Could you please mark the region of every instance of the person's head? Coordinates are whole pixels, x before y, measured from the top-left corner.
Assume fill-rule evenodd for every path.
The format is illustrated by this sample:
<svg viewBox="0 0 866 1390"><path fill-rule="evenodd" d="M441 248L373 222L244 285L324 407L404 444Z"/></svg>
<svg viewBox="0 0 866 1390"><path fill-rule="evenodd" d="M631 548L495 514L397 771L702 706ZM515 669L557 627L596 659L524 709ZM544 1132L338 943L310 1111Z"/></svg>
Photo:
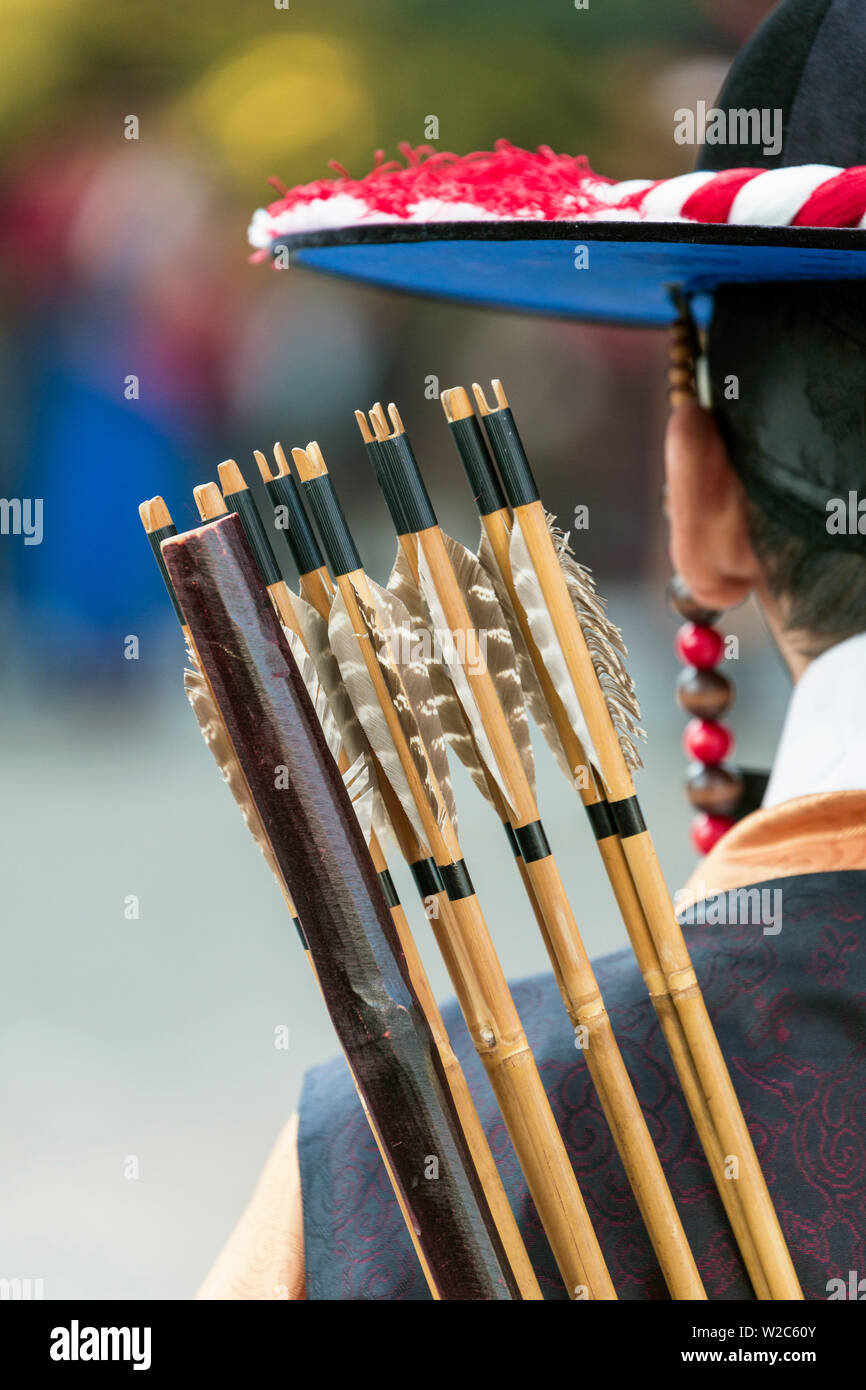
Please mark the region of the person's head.
<svg viewBox="0 0 866 1390"><path fill-rule="evenodd" d="M675 408L669 423L665 448L672 564L696 599L709 608L724 610L756 594L795 676L821 651L866 629L866 535L858 531L857 499L864 499L863 532L866 528L866 284L731 286L717 292L709 335L709 362L714 408L711 414L690 401Z"/></svg>

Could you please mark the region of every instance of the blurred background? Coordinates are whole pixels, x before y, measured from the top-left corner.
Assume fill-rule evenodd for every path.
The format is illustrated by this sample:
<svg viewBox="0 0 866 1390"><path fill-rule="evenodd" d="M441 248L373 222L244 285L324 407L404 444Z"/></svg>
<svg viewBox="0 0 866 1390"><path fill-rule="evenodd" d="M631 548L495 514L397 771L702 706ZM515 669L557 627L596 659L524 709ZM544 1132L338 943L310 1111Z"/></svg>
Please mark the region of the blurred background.
<svg viewBox="0 0 866 1390"><path fill-rule="evenodd" d="M424 384L504 378L548 502L567 529L578 505L590 508L577 545L627 638L650 739L638 787L672 889L692 870L671 617L663 601L668 570L660 505L665 349L661 335L533 319L423 302L247 262L246 227L273 174L289 185L322 176L331 157L358 175L402 140L423 144L426 118L439 118L439 149L488 149L498 137L587 155L597 171L618 178L685 173L695 152L673 142L673 110L714 96L733 54L771 6L755 0L594 0L582 11L565 0L316 1L222 0L186 7L163 0L0 0L2 330L0 336L1 495L44 499L43 543L0 535L2 662L3 908L0 1277L43 1279L44 1297L190 1297L238 1216L275 1135L295 1105L304 1068L334 1053L334 1038L278 894L204 746L182 692L183 645L136 513L140 500L163 493L180 529L197 520L190 491L233 455L251 478L252 448L321 442L370 571L383 581L396 549L357 436L351 412L379 398L398 401L445 527L474 547L478 522L437 403ZM592 954L618 948L624 939L578 805L536 739L541 808ZM541 942L501 853L500 834L458 777L465 851L509 974L545 968ZM741 644L734 726L744 764L770 764L788 688L752 611L729 616ZM410 909L430 972L442 996L449 991L422 917ZM289 1026L289 1049L273 1046L279 1025Z"/></svg>

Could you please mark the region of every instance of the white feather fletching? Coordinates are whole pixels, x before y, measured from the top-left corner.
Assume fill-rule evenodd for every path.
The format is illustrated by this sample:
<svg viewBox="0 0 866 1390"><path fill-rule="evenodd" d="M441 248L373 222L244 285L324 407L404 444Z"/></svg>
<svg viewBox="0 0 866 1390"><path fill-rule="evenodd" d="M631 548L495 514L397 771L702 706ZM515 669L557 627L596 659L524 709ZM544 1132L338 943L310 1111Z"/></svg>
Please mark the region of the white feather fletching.
<svg viewBox="0 0 866 1390"><path fill-rule="evenodd" d="M519 522L512 529L509 550L509 560L514 587L519 601L524 610L528 626L553 684L562 701L571 727L580 741L594 769L600 774L600 762L584 718L553 623L546 605ZM568 776L573 777L575 773L571 769Z"/></svg>
<svg viewBox="0 0 866 1390"><path fill-rule="evenodd" d="M316 666L306 649L302 640L298 635L283 625L283 631L312 703L329 751L336 761L339 756L342 746L342 739L339 727L330 707L326 692L319 679Z"/></svg>
<svg viewBox="0 0 866 1390"><path fill-rule="evenodd" d="M429 856L430 851L423 825L371 677L368 672L359 645L361 640L373 640L356 636L343 596L338 593L332 605L328 627L330 647L337 662L345 688L365 734L383 772L398 798L417 837ZM381 670L384 660L374 645ZM408 715L398 711L402 726ZM397 678L393 672L392 683Z"/></svg>
<svg viewBox="0 0 866 1390"><path fill-rule="evenodd" d="M295 633L283 628L318 717L330 752L338 760L342 751L348 759L350 747L357 754L343 776L365 840L369 844L373 829L380 838L391 831L372 763L369 745L343 688L338 668L327 642L327 627L320 614L303 600L293 595L293 607L305 634L303 642ZM328 687L320 678L322 668L336 688L334 698L329 693ZM309 650L307 633L316 638L318 661ZM342 722L334 716L335 703L343 717Z"/></svg>
<svg viewBox="0 0 866 1390"><path fill-rule="evenodd" d="M469 634L452 633L445 616L436 588L435 582L422 548L419 546L419 575L421 592L430 617L430 624L441 648L441 660L453 684L471 729L480 756L492 775L510 810L514 811L519 798L510 787L498 764L488 737L477 701L461 657L467 655ZM508 630L500 613L494 620L499 631ZM473 659L480 658L480 653L472 653ZM475 562L477 570L483 575L479 565ZM525 712L522 699L519 707Z"/></svg>
<svg viewBox="0 0 866 1390"><path fill-rule="evenodd" d="M328 623L313 606L293 594L292 603L303 635L305 647L315 667L319 681L326 694L330 708L340 730L344 750L348 759L353 762L363 753L369 753L369 745L344 687L338 665L331 650L328 637Z"/></svg>
<svg viewBox="0 0 866 1390"><path fill-rule="evenodd" d="M627 650L620 630L607 616L604 602L595 592L595 580L590 570L577 561L569 544L569 535L555 526L555 517L547 514L548 527L553 540L575 613L578 618L627 767L632 771L643 766L636 742L646 740L646 733L640 726L641 712L633 681L624 663Z"/></svg>
<svg viewBox="0 0 866 1390"><path fill-rule="evenodd" d="M388 590L399 598L408 612L412 630L424 642L428 660L428 669L437 711L446 741L469 773L474 785L489 802L491 797L487 779L472 732L449 675L439 661L434 638L429 625L429 615L411 569L402 549L398 549L397 555L388 583Z"/></svg>
<svg viewBox="0 0 866 1390"><path fill-rule="evenodd" d="M534 760L529 723L516 653L508 622L489 576L472 551L443 532L443 540L459 586L463 595L476 637L470 638L467 647L467 661L482 654L504 714L526 778L535 798L536 788ZM479 651L472 652L472 641L478 644Z"/></svg>
<svg viewBox="0 0 866 1390"><path fill-rule="evenodd" d="M487 533L482 525L477 559L489 576L509 627L516 655L521 684L529 713L537 726L563 774L572 782L574 775L538 678L508 590L503 578Z"/></svg>
<svg viewBox="0 0 866 1390"><path fill-rule="evenodd" d="M372 792L370 800L372 827L380 839L387 835L393 839L393 833L372 765L370 746L343 684L338 664L330 648L327 622L317 610L303 599L293 594L292 599L294 611L300 625L307 651L316 668L316 672L341 735L343 751L354 766L362 758L369 767L369 776Z"/></svg>
<svg viewBox="0 0 866 1390"><path fill-rule="evenodd" d="M428 668L429 633L419 632L412 623L410 612L396 595L368 578L368 584L376 605L382 635L387 641L390 657L400 677L417 724L431 770L437 782L450 820L457 832L457 815L446 749L445 738Z"/></svg>
<svg viewBox="0 0 866 1390"><path fill-rule="evenodd" d="M365 842L369 844L374 826L374 813L375 803L379 794L369 757L362 753L343 774L343 780L362 832Z"/></svg>

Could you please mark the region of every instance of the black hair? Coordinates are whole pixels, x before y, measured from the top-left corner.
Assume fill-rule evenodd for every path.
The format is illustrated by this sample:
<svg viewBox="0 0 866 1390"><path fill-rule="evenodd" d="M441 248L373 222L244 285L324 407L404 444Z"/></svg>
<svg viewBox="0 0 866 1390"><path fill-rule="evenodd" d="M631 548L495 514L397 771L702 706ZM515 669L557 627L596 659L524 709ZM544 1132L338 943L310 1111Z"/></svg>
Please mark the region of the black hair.
<svg viewBox="0 0 866 1390"><path fill-rule="evenodd" d="M747 492L752 541L773 595L783 603L787 630L801 634L804 653L811 656L866 629L866 282L795 283L754 286L727 286L716 292L709 336L709 364L714 408L731 460ZM856 506L862 496L864 507L862 518Z"/></svg>

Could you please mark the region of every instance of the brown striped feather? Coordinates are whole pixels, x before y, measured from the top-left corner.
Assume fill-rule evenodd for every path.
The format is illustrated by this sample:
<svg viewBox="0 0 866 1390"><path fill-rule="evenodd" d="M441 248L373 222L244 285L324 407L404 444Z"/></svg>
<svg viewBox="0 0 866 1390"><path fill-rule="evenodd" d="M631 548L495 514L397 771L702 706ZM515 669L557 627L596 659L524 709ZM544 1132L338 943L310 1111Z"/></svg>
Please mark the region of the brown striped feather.
<svg viewBox="0 0 866 1390"><path fill-rule="evenodd" d="M487 779L475 741L450 677L438 659L425 605L403 551L399 549L388 583L388 590L400 598L409 613L413 631L425 636L429 655L428 670L438 713L446 741L468 772L475 786L487 800L491 800Z"/></svg>
<svg viewBox="0 0 866 1390"><path fill-rule="evenodd" d="M426 853L430 852L423 826L393 739L359 646L361 639L356 635L343 598L338 593L333 602L328 627L330 645L351 703L384 775L393 789ZM397 676L380 649L385 647L373 614L358 602L379 667L416 765L422 756L417 726ZM428 792L428 802L438 819L440 809L430 786L427 763L425 758L419 773Z"/></svg>
<svg viewBox="0 0 866 1390"><path fill-rule="evenodd" d="M499 570L498 564L486 531L482 525L477 559L488 575L508 624L514 646L522 688L529 713L536 724L562 772L572 782L573 773L533 666L510 595Z"/></svg>
<svg viewBox="0 0 866 1390"><path fill-rule="evenodd" d="M445 737L429 672L430 634L419 630L412 622L409 611L397 595L368 579L369 587L377 607L380 629L387 641L391 659L402 682L415 717L432 772L438 784L448 813L456 832L457 828L457 815L447 754Z"/></svg>
<svg viewBox="0 0 866 1390"><path fill-rule="evenodd" d="M588 568L578 563L569 543L569 535L555 525L555 517L547 514L548 526L557 551L562 571L596 671L627 766L633 771L643 765L636 742L646 740L646 733L640 725L641 713L633 681L626 668L623 658L628 654L620 629L607 617L605 601L597 594L593 575Z"/></svg>
<svg viewBox="0 0 866 1390"><path fill-rule="evenodd" d="M208 682L191 652L187 648L187 658L190 664L184 671L184 689L201 731L205 743L213 756L222 777L239 807L250 833L283 891L283 881L258 811L253 800L226 727Z"/></svg>
<svg viewBox="0 0 866 1390"><path fill-rule="evenodd" d="M451 679L472 731L481 758L499 787L509 807L514 808L515 798L495 759L463 660L470 664L480 659L487 667L510 725L526 775L534 790L535 774L527 715L508 626L488 578L476 559L465 547L445 535L444 539L472 624L470 634L457 633L453 646L449 640L451 636L423 550L419 551L420 587L433 629L440 642L441 659ZM477 652L471 645L483 636L484 647Z"/></svg>
<svg viewBox="0 0 866 1390"><path fill-rule="evenodd" d="M509 560L513 585L538 651L565 709L569 724L581 743L596 772L600 772L599 760L593 744L546 604L519 523L512 528L509 546Z"/></svg>

